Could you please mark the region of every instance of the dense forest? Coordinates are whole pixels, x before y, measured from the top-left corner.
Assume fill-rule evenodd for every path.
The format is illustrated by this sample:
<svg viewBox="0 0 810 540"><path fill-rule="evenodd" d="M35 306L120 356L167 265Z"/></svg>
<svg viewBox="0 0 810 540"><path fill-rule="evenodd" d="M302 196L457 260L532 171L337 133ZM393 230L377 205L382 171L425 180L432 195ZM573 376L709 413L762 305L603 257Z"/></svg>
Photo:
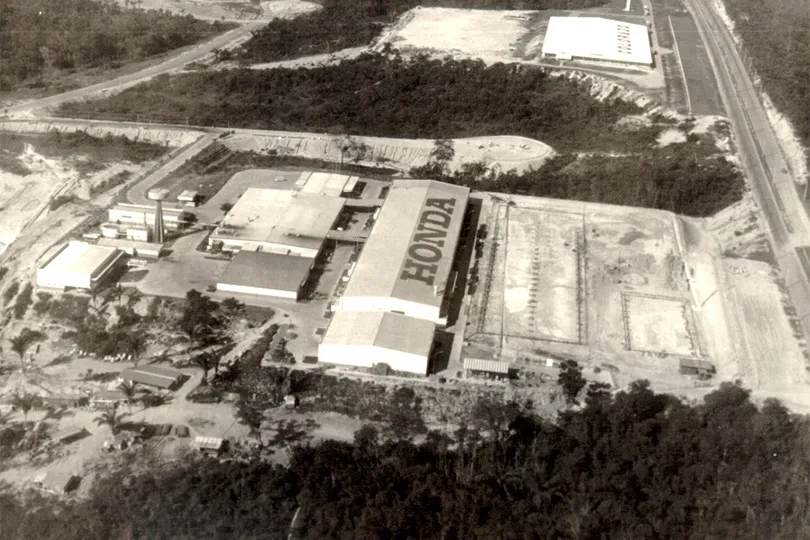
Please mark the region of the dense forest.
<svg viewBox="0 0 810 540"><path fill-rule="evenodd" d="M477 9L513 9L530 10L553 9L580 9L602 5L604 0L324 0L319 3L323 6L321 10L293 19L276 19L256 33L240 50L236 55L242 62L265 62L293 58L306 55L332 52L345 48L369 44L380 32L384 25L392 23L402 13L417 6Z"/></svg>
<svg viewBox="0 0 810 540"><path fill-rule="evenodd" d="M791 540L810 537L807 487L810 483L810 434L807 417L793 416L777 401L766 401L759 409L749 401L748 391L727 383L694 406L670 396L654 394L643 380L614 395L592 384L581 406L562 413L555 424L538 418L523 404L482 401L471 411L469 421L450 435L431 431L420 445L408 439L383 439L371 425L357 431L354 444L332 442L294 447L288 468L255 461L185 460L161 467L140 467L136 474L125 469L95 483L90 499L75 503L49 502L35 495L23 502L7 491L0 495L0 536L7 540L210 539L287 539L297 509L292 538L436 538L455 539L566 538L657 539L748 539Z"/></svg>
<svg viewBox="0 0 810 540"><path fill-rule="evenodd" d="M72 117L115 117L135 119L138 115L178 121L188 119L189 124L322 132L373 136L415 138L459 137L498 134L522 135L547 142L559 150L630 150L647 147L651 144L648 133L639 132L632 142L627 134L618 142L612 126L624 115L642 112L636 105L623 102L603 103L592 98L584 87L564 77L554 77L537 68L499 64L488 67L481 61L431 60L424 57L411 62L400 58L366 54L356 59L336 65L311 69L233 70L158 77L105 99L64 104L58 111L58 115Z"/></svg>
<svg viewBox="0 0 810 540"><path fill-rule="evenodd" d="M755 0L724 0L727 10L748 50L756 70L761 77L766 91L780 111L790 119L805 147L810 147L810 3L805 0L781 0L766 2Z"/></svg>
<svg viewBox="0 0 810 540"><path fill-rule="evenodd" d="M743 196L745 186L735 165L721 156L714 155L712 143L709 136L703 136L701 145L685 143L672 144L641 155L617 156L608 157L601 155L582 156L572 153L557 155L539 168L519 174L514 171L494 173L479 163L464 164L459 171L450 174L434 161L410 171L412 177L429 178L467 186L476 190L660 209L695 217L710 216L736 202Z"/></svg>
<svg viewBox="0 0 810 540"><path fill-rule="evenodd" d="M620 101L602 103L590 96L584 87L564 77L554 77L537 68L498 64L488 67L479 61L433 60L424 57L408 62L397 56L366 55L340 65L303 70L279 69L264 71L236 70L158 78L101 101L64 104L58 114L73 117L129 118L149 116L168 122L186 121L196 124L408 138L451 138L487 135L520 135L546 142L561 154L539 170L485 179L469 170L453 176L417 169L412 175L463 183L475 189L659 208L693 216L710 215L740 199L745 184L733 164L718 156L710 135L690 134L683 143L659 147L655 138L664 129L674 127L671 123L622 129L616 122L626 115L642 112L636 105Z"/></svg>
<svg viewBox="0 0 810 540"><path fill-rule="evenodd" d="M44 85L48 76L64 71L100 66L110 67L160 54L169 50L185 46L222 31L229 27L219 22L210 23L194 19L190 16L177 16L164 11L148 11L140 9L126 9L109 0L2 0L0 7L0 91L12 90L22 85Z"/></svg>

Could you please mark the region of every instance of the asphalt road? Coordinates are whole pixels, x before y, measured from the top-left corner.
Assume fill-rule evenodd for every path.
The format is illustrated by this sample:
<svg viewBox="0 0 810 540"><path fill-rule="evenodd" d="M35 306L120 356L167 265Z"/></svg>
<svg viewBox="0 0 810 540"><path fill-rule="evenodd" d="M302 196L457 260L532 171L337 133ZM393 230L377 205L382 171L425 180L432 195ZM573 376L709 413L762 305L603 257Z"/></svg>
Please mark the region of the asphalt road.
<svg viewBox="0 0 810 540"><path fill-rule="evenodd" d="M187 64L201 59L214 50L222 48L234 42L247 38L252 31L266 25L266 21L246 23L182 53L172 57L159 64L135 73L126 75L107 81L75 90L41 99L23 103L5 109L7 115L12 116L36 114L38 110L54 107L63 103L83 99L105 91L125 88L164 73L175 71L181 69Z"/></svg>
<svg viewBox="0 0 810 540"><path fill-rule="evenodd" d="M703 41L708 48L725 106L732 123L740 156L755 196L772 235L775 255L805 335L810 337L810 283L796 248L810 246L810 223L794 184L780 146L730 33L720 17L704 0L687 0L687 4L695 19Z"/></svg>

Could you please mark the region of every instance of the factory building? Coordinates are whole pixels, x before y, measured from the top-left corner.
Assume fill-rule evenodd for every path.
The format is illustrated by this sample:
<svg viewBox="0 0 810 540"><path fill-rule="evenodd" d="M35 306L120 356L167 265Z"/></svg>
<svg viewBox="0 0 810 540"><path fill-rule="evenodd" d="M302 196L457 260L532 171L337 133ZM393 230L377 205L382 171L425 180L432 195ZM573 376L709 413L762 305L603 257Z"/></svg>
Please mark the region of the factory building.
<svg viewBox="0 0 810 540"><path fill-rule="evenodd" d="M577 60L590 61L625 67L640 67L649 68L653 67L653 62L648 29L645 25L634 24L597 17L558 17L554 16L550 18L541 53L543 58L554 58L560 60Z"/></svg>
<svg viewBox="0 0 810 540"><path fill-rule="evenodd" d="M400 180L393 183L344 293L333 305L334 311L381 311L397 313L443 325L447 323L447 304L455 283L454 260L459 237L467 206L470 189L430 180Z"/></svg>
<svg viewBox="0 0 810 540"><path fill-rule="evenodd" d="M109 209L108 216L109 225L125 225L138 226L142 228L153 228L155 221L155 206L120 203ZM179 230L184 228L188 224L190 216L185 210L179 209L163 207L162 211L164 227L169 230Z"/></svg>
<svg viewBox="0 0 810 540"><path fill-rule="evenodd" d="M314 193L254 188L248 188L209 238L209 246L219 244L222 250L231 251L247 250L311 258L317 257L328 233L336 221L344 205L344 199Z"/></svg>
<svg viewBox="0 0 810 540"><path fill-rule="evenodd" d="M354 267L343 295L334 302L332 319L319 346L319 360L328 363L371 368L378 364L386 364L396 371L425 375L429 368L436 325L447 325L447 313L455 282L454 261L469 199L469 188L427 180L400 180L393 183L362 251Z"/></svg>
<svg viewBox="0 0 810 540"><path fill-rule="evenodd" d="M88 290L93 290L101 284L125 263L125 253L118 249L94 245L78 241L71 241L63 247L41 267L37 271L37 287L64 290L70 288Z"/></svg>
<svg viewBox="0 0 810 540"><path fill-rule="evenodd" d="M295 300L300 298L302 288L314 263L314 258L300 257L242 250L235 255L233 259L217 282L217 291L274 297Z"/></svg>
<svg viewBox="0 0 810 540"><path fill-rule="evenodd" d="M435 326L432 322L398 314L378 311L365 312L346 311L335 313L323 340L319 346L318 358L320 362L360 367L372 368L378 364L387 364L393 370L423 375L427 373L433 341Z"/></svg>

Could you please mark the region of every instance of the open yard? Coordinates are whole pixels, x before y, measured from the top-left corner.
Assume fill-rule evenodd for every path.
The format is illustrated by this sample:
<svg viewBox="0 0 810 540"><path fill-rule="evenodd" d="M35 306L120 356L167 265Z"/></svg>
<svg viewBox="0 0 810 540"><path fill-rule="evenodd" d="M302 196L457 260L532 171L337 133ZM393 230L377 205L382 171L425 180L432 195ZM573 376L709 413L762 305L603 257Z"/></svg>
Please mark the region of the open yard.
<svg viewBox="0 0 810 540"><path fill-rule="evenodd" d="M509 337L537 338L568 343L580 343L581 328L579 310L581 295L579 272L581 261L579 256L583 221L579 215L560 212L539 212L521 207L513 208L504 205L498 208L498 233L503 232L496 243L493 263L491 270L486 314L483 322L484 332L501 333Z"/></svg>
<svg viewBox="0 0 810 540"><path fill-rule="evenodd" d="M698 358L713 361L717 351L728 354L727 324L723 310L714 309L717 296L710 297L714 284L712 274L706 274L690 289L690 255L683 252L680 220L665 212L515 196L508 201L494 197L486 217L487 239L478 262L480 282L472 298L463 356L497 355L519 367L540 367L547 355L573 358L589 366L609 370L616 384L644 378L668 387L693 385L687 376L678 375L679 358ZM706 304L706 311L695 310L695 298Z"/></svg>
<svg viewBox="0 0 810 540"><path fill-rule="evenodd" d="M166 10L176 14L189 15L199 19L208 20L234 20L238 21L259 20L271 20L275 18L290 18L319 9L318 3L299 0L275 0L255 2L246 0L138 0L138 7L143 9ZM127 3L123 0L117 0L126 7Z"/></svg>

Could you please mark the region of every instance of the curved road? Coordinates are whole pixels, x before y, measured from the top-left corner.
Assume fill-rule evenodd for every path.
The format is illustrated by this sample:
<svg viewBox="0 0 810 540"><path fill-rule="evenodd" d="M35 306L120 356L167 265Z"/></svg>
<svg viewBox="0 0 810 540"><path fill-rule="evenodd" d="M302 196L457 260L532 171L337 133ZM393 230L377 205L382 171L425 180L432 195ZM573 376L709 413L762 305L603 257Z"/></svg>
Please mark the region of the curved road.
<svg viewBox="0 0 810 540"><path fill-rule="evenodd" d="M229 31L170 58L159 64L135 73L126 75L107 81L60 94L11 106L4 109L8 116L28 115L35 114L37 110L53 107L69 101L74 101L86 98L102 92L116 89L120 90L161 74L181 69L187 64L201 59L216 49L220 49L249 37L252 31L266 25L266 21L252 21Z"/></svg>
<svg viewBox="0 0 810 540"><path fill-rule="evenodd" d="M810 245L810 221L795 186L782 150L752 82L737 50L733 37L716 11L707 4L710 0L685 0L693 15L702 39L708 48L725 106L731 119L740 155L754 194L772 234L774 252L805 335L810 337L810 285L807 272L810 268L810 261L803 250L796 250Z"/></svg>

